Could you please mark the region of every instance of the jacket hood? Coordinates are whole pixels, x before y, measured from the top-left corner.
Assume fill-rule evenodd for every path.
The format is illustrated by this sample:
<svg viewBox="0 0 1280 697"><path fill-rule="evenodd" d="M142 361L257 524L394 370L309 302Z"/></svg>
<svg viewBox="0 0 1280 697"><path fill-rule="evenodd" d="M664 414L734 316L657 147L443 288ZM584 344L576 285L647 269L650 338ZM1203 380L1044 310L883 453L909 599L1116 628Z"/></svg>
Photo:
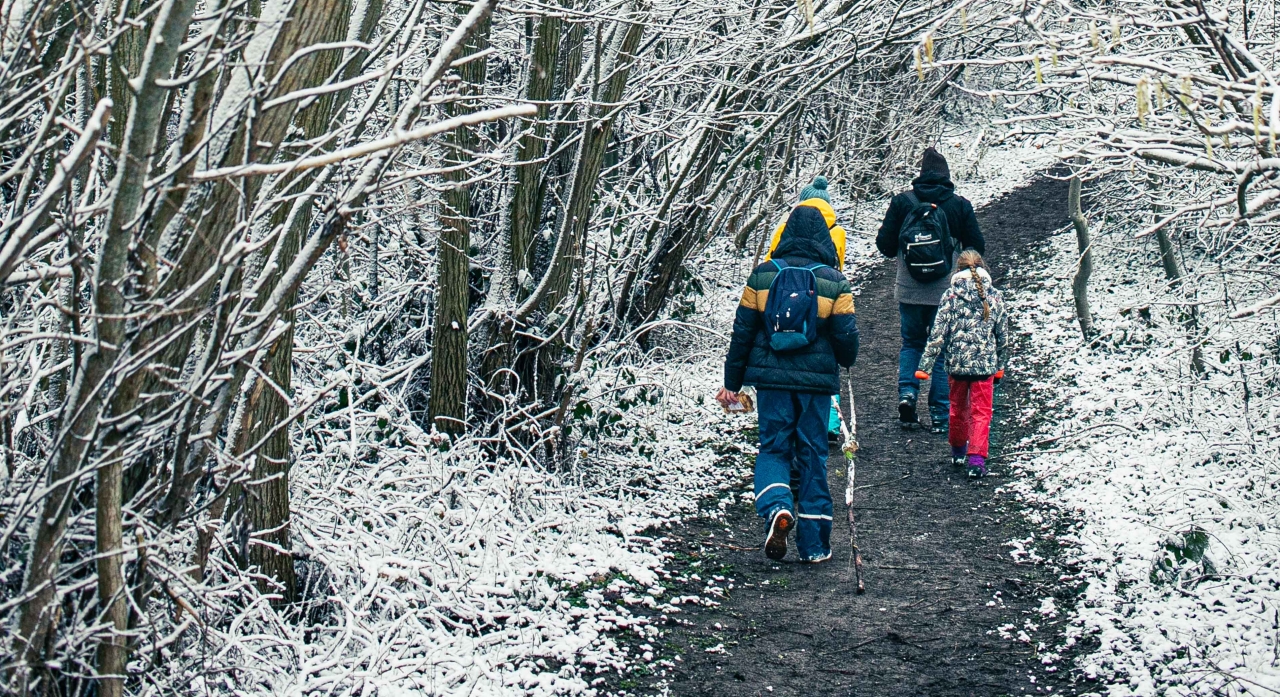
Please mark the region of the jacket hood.
<svg viewBox="0 0 1280 697"><path fill-rule="evenodd" d="M799 257L839 269L835 246L832 240L824 213L808 201L803 205L796 207L788 218L778 244L772 254L773 258Z"/></svg>
<svg viewBox="0 0 1280 697"><path fill-rule="evenodd" d="M951 278L951 285L958 285L964 282L972 282L972 276L971 269L957 269ZM992 278L986 269L979 267L977 270L978 275L986 287L992 287Z"/></svg>
<svg viewBox="0 0 1280 697"><path fill-rule="evenodd" d="M967 269L958 269L953 273L950 283L953 291L958 299L964 302L976 306L982 302L982 297L979 293L976 285L972 279L971 271ZM985 295L990 299L993 289L993 285L991 277L985 269L978 268L977 271L983 285Z"/></svg>
<svg viewBox="0 0 1280 697"><path fill-rule="evenodd" d="M815 208L821 212L828 228L835 227L837 216L831 204L827 201L820 198L810 198L802 201L797 205L802 206Z"/></svg>
<svg viewBox="0 0 1280 697"><path fill-rule="evenodd" d="M954 185L947 174L934 171L926 171L912 181L914 194L920 201L940 204L954 196Z"/></svg>

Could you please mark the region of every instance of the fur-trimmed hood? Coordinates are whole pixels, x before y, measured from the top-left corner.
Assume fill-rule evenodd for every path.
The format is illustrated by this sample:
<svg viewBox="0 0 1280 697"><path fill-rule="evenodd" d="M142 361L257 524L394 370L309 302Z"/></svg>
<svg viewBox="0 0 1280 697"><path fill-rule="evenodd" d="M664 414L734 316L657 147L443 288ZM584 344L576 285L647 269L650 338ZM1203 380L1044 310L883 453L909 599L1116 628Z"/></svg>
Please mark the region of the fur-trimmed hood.
<svg viewBox="0 0 1280 697"><path fill-rule="evenodd" d="M951 284L956 285L962 282L967 281L972 282L972 276L971 269L966 268L964 269L957 269L953 274L951 278ZM986 269L979 267L977 269L978 275L986 288L992 287L993 281Z"/></svg>

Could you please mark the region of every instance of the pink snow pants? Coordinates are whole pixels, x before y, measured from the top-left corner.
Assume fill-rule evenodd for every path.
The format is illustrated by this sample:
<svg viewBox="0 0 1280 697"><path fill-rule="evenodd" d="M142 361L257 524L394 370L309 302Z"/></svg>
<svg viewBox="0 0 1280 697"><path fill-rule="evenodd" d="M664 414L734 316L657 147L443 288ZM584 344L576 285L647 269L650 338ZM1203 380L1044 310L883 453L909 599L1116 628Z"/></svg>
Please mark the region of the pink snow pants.
<svg viewBox="0 0 1280 697"><path fill-rule="evenodd" d="M967 453L971 455L979 455L985 458L988 454L988 444L993 404L993 377L971 378L951 375L950 380L950 403L949 442L951 446L958 448L967 446Z"/></svg>

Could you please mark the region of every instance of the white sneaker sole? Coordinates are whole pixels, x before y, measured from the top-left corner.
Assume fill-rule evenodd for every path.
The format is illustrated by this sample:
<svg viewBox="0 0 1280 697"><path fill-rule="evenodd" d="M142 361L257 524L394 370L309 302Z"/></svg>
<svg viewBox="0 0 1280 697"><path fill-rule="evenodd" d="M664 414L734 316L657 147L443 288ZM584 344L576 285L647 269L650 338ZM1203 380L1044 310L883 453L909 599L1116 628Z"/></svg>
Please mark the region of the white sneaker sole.
<svg viewBox="0 0 1280 697"><path fill-rule="evenodd" d="M794 524L794 516L789 512L784 510L776 514L771 522L769 531L765 544L765 553L768 558L775 561L780 561L786 556L787 548L787 537Z"/></svg>

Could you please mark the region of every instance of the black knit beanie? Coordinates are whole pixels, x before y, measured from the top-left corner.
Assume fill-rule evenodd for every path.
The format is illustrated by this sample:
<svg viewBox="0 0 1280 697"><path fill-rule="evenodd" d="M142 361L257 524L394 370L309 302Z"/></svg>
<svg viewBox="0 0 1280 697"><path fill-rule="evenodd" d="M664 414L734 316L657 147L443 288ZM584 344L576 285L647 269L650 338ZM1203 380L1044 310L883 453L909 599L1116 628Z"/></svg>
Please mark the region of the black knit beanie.
<svg viewBox="0 0 1280 697"><path fill-rule="evenodd" d="M943 155L936 151L933 147L929 147L924 151L921 164L921 174L922 176L932 173L940 174L949 179L950 177L949 168L946 160Z"/></svg>

